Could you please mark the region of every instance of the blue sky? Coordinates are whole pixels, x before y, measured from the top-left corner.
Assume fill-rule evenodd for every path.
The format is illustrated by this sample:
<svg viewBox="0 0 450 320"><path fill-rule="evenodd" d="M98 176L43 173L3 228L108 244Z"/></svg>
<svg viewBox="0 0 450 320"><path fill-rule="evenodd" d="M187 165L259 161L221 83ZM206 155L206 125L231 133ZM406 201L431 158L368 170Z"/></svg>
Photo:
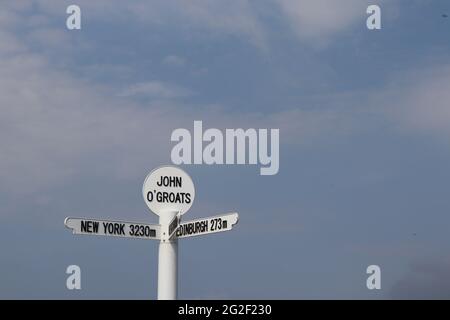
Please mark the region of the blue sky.
<svg viewBox="0 0 450 320"><path fill-rule="evenodd" d="M204 128L280 128L280 172L273 176L259 176L259 166L182 166L194 179L197 199L185 219L238 211L241 221L233 232L189 239L180 243L180 298L287 298L450 298L449 214L450 143L450 37L449 5L446 1L274 0L249 1L86 1L3 1L0 5L0 250L0 298L122 298L155 299L157 282L157 242L74 236L62 225L66 215L154 222L158 219L147 210L140 191L146 174L160 164L170 164L171 132L178 128L193 129L193 120L202 120ZM82 30L69 32L65 26L67 5L77 3L82 9ZM82 291L67 291L65 268L72 263L82 267ZM369 291L366 287L366 268L373 263L382 267L382 290ZM378 4L382 10L382 30L366 30L367 5Z"/></svg>

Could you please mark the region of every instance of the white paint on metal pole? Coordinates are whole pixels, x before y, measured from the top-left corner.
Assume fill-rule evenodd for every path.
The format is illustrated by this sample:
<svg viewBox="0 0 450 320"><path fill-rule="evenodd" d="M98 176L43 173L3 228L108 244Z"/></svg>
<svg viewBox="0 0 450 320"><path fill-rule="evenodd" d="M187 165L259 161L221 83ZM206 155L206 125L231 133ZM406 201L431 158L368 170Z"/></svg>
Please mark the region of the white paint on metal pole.
<svg viewBox="0 0 450 320"><path fill-rule="evenodd" d="M220 215L199 219L197 219L180 223L180 224L175 235L176 238L182 238L195 236L207 234L220 232L227 231L231 230L234 225L238 223L239 217L238 213L230 213L228 214Z"/></svg>
<svg viewBox="0 0 450 320"><path fill-rule="evenodd" d="M188 174L179 168L171 166L163 166L152 171L146 178L143 185L143 195L145 202L151 211L161 217L162 212L175 211L183 214L190 209L195 197L195 189L192 180Z"/></svg>
<svg viewBox="0 0 450 320"><path fill-rule="evenodd" d="M159 221L162 231L161 240L159 246L158 275L158 300L176 300L177 298L178 265L178 240L175 238L169 239L167 232L168 232L170 223L177 218L178 211L170 210L161 211Z"/></svg>
<svg viewBox="0 0 450 320"><path fill-rule="evenodd" d="M69 217L64 220L65 226L73 230L73 234L80 234L93 235L110 236L131 238L144 239L160 239L160 227L159 225L120 221L100 220L85 218L75 218Z"/></svg>

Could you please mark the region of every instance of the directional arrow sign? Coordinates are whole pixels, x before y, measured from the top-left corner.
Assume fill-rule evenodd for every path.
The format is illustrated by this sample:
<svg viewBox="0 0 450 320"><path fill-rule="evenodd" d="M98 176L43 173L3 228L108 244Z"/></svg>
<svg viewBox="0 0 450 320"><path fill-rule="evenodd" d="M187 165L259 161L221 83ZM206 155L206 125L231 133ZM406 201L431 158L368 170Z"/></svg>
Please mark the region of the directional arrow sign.
<svg viewBox="0 0 450 320"><path fill-rule="evenodd" d="M69 217L65 219L65 225L72 230L74 234L100 235L143 239L160 239L160 225L137 223L133 222L115 221L97 220L86 218L73 218Z"/></svg>
<svg viewBox="0 0 450 320"><path fill-rule="evenodd" d="M199 219L189 221L181 223L180 224L176 232L175 237L182 238L207 234L220 232L227 231L231 230L233 226L237 223L239 218L238 213L230 213L228 214L220 215Z"/></svg>

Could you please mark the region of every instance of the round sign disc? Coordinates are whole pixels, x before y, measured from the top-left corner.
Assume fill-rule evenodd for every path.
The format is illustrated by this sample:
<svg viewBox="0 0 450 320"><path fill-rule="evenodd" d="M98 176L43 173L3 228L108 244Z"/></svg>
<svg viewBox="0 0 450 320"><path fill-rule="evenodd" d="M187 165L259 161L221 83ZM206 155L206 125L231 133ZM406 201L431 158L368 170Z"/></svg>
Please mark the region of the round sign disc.
<svg viewBox="0 0 450 320"><path fill-rule="evenodd" d="M155 169L148 174L143 185L143 196L146 204L152 212L159 216L164 210L173 210L183 214L190 209L195 197L195 189L191 178L186 172L179 168L172 166L164 166Z"/></svg>

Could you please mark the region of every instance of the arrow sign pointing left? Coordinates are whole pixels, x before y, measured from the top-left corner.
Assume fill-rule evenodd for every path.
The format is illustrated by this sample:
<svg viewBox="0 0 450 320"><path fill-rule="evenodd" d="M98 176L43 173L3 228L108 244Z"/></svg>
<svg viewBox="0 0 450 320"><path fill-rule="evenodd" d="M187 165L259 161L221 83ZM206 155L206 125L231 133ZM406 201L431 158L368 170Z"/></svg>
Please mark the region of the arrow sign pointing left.
<svg viewBox="0 0 450 320"><path fill-rule="evenodd" d="M134 222L99 220L84 218L75 218L67 217L64 222L66 227L71 228L74 234L99 235L106 236L110 236L131 238L144 239L160 239L160 225L138 223Z"/></svg>

